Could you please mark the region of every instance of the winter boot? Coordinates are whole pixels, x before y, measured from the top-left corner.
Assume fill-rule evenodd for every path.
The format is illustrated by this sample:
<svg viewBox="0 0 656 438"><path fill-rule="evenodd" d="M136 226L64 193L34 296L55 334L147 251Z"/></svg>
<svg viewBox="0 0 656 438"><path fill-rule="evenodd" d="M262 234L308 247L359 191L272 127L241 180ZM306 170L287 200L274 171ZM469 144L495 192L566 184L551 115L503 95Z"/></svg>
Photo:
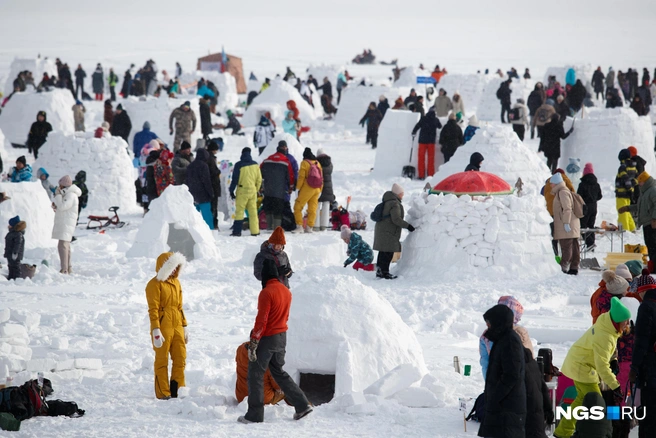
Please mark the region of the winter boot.
<svg viewBox="0 0 656 438"><path fill-rule="evenodd" d="M578 275L578 270L574 269L569 269L566 273L566 274L571 275Z"/></svg>
<svg viewBox="0 0 656 438"><path fill-rule="evenodd" d="M297 224L295 229L291 232L294 234L299 234L304 232L303 227L302 225Z"/></svg>
<svg viewBox="0 0 656 438"><path fill-rule="evenodd" d="M240 237L242 234L243 224L243 220L235 220L233 224L231 236L235 236Z"/></svg>
<svg viewBox="0 0 656 438"><path fill-rule="evenodd" d="M312 412L313 410L311 406L308 406L304 411L300 412L294 414L293 419L295 420L299 420L303 418Z"/></svg>
<svg viewBox="0 0 656 438"><path fill-rule="evenodd" d="M387 280L392 280L397 278L397 276L389 273L385 273L382 278L383 278Z"/></svg>
<svg viewBox="0 0 656 438"><path fill-rule="evenodd" d="M170 388L171 398L177 398L178 396L178 382L174 380L171 380L170 383Z"/></svg>
<svg viewBox="0 0 656 438"><path fill-rule="evenodd" d="M312 227L306 226L304 230L305 233L313 233L313 231Z"/></svg>
<svg viewBox="0 0 656 438"><path fill-rule="evenodd" d="M245 416L240 416L237 421L240 423L245 424L251 424L255 422L246 419Z"/></svg>

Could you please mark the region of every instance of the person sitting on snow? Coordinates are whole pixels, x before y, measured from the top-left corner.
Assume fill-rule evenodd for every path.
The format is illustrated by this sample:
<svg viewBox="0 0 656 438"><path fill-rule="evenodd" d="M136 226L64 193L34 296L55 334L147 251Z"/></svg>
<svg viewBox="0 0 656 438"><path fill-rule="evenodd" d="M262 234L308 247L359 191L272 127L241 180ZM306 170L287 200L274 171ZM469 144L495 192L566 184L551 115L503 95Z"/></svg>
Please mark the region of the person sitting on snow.
<svg viewBox="0 0 656 438"><path fill-rule="evenodd" d="M348 257L344 264L345 268L355 261L353 268L354 270L374 271L373 256L373 252L370 246L362 238L358 233L352 232L350 228L346 225L342 225L341 230L341 239L348 245L347 252Z"/></svg>
<svg viewBox="0 0 656 438"><path fill-rule="evenodd" d="M15 216L9 220L8 230L9 230L5 237L5 242L4 257L7 259L8 269L9 270L7 279L10 280L21 278L20 266L22 261L25 244L25 240L24 236L26 227L26 223L21 220L19 216Z"/></svg>
<svg viewBox="0 0 656 438"><path fill-rule="evenodd" d="M246 342L238 346L235 359L236 363L236 371L237 377L235 389L235 394L239 404L249 395L247 382L249 361L248 353L250 342ZM264 405L269 404L274 405L284 399L285 395L273 378L270 371L267 369L264 374Z"/></svg>
<svg viewBox="0 0 656 438"><path fill-rule="evenodd" d="M11 168L7 175L7 179L12 182L16 183L30 181L32 180L32 169L30 165L26 164L26 160L25 156L20 156L16 161L16 166Z"/></svg>

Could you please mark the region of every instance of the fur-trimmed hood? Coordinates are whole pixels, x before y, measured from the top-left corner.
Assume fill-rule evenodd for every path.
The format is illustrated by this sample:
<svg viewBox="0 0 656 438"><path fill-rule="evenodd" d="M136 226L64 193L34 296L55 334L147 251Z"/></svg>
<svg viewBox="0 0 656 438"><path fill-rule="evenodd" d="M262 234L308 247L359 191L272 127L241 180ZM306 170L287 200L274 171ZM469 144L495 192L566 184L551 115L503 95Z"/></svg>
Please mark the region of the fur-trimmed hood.
<svg viewBox="0 0 656 438"><path fill-rule="evenodd" d="M186 263L185 257L180 253L166 252L168 253L163 253L157 258L156 267L157 275L156 277L158 281L164 281L168 280L172 273L179 267L180 268L174 278L177 278L180 272L184 267Z"/></svg>
<svg viewBox="0 0 656 438"><path fill-rule="evenodd" d="M17 224L12 227L12 230L18 232L24 232L26 228L26 222L24 221L19 221Z"/></svg>

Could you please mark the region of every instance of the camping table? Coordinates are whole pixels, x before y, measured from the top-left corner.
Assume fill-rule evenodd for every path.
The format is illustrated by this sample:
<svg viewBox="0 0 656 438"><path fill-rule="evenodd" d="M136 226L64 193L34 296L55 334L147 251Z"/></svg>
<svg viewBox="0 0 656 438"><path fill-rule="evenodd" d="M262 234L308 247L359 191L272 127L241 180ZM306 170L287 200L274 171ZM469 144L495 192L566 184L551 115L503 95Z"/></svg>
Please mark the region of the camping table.
<svg viewBox="0 0 656 438"><path fill-rule="evenodd" d="M605 237L610 240L611 246L610 252L614 252L614 240L616 236L620 238L621 251L623 251L624 245L624 230L620 228L616 230L612 231L601 228L583 228L579 231L581 232L582 248L583 258L587 258L586 257L588 251L585 242L585 233L589 233L592 232Z"/></svg>
<svg viewBox="0 0 656 438"><path fill-rule="evenodd" d="M551 381L545 382L546 385L549 390L552 402L552 409L555 415L557 402L556 397L558 382L556 377L554 375L554 377ZM550 431L553 435L553 433L555 429L555 421L550 427Z"/></svg>

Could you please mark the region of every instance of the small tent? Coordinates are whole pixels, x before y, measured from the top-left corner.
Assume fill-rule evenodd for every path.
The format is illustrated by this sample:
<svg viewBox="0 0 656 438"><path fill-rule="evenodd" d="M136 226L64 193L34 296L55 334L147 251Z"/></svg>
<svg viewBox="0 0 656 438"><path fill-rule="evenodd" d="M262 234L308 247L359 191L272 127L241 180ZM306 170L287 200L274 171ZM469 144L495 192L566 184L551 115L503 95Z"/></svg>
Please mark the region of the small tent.
<svg viewBox="0 0 656 438"><path fill-rule="evenodd" d="M224 65L224 54L222 53L215 53L199 58L197 62L197 70L204 71L209 71L228 72L235 78L237 86L237 94L247 94L247 88L243 73L242 61L241 58L231 55L225 54L227 61Z"/></svg>

